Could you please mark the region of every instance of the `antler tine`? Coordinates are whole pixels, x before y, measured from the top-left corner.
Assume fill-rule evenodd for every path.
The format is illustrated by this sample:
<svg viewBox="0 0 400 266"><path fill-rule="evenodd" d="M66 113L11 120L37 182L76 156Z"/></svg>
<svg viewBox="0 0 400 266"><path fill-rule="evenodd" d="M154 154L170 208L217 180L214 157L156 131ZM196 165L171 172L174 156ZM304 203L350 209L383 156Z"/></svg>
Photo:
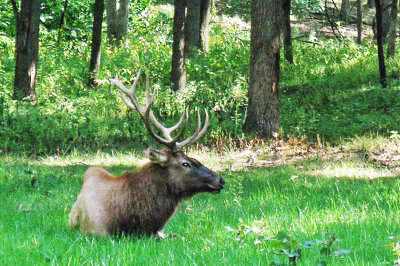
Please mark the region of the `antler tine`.
<svg viewBox="0 0 400 266"><path fill-rule="evenodd" d="M208 127L209 119L208 113L207 109L205 109L206 119L205 117L205 122L203 128L201 128L201 118L199 110L197 110L198 116L198 126L194 134L190 137L181 142L177 142L175 146L179 149L181 149L185 146L192 144L204 135Z"/></svg>
<svg viewBox="0 0 400 266"><path fill-rule="evenodd" d="M120 89L122 98L129 108L134 109L136 109L141 115L143 111L141 107L138 103L137 99L135 95L135 91L137 86L141 71L140 68L135 78L134 82L131 89L126 88L120 81L118 78L118 73L115 74L117 75L113 78L109 78L108 80L118 87ZM126 96L130 96L131 101L128 100Z"/></svg>
<svg viewBox="0 0 400 266"><path fill-rule="evenodd" d="M168 146L168 148L171 143L170 141L159 136L152 130L150 123L149 114L151 111L152 100L147 106L145 112L143 117L142 115L142 120L144 121L146 128L150 134L152 136L158 141L162 144L164 144ZM165 132L163 131L162 131L163 133Z"/></svg>
<svg viewBox="0 0 400 266"><path fill-rule="evenodd" d="M156 118L151 108L154 102L156 91L156 87L151 95L150 90L150 84L148 71L146 71L146 106L139 105L135 92L140 77L141 69L136 76L131 89L127 89L119 80L118 75L108 80L120 89L122 98L129 108L137 110L145 124L147 130L151 136L157 140L157 141L173 150L178 150L187 145L192 143L197 140L202 136L203 136L208 126L208 113L205 109L206 119L203 128L201 128L201 118L199 110L198 112L198 128L192 136L181 142L177 142L183 135L186 129L189 117L187 108L181 116L177 124L168 128L163 126ZM152 129L151 123L153 123L155 127L159 129L163 136L163 137L156 134ZM182 126L182 129L176 134L175 138L171 137L171 133Z"/></svg>
<svg viewBox="0 0 400 266"><path fill-rule="evenodd" d="M186 129L187 124L188 120L188 114L187 112L182 114L182 115L178 123L174 126L170 128L166 128L160 129L163 134L165 138L163 138L159 136L151 129L150 120L151 120L149 116L153 113L150 107L148 107L152 105L150 105L146 108L145 115L143 118L144 121L147 129L152 136L161 143L174 150L176 149L176 143L179 138L183 135ZM173 138L170 135L170 133L180 127L180 125L185 121L182 128L178 134ZM186 118L185 120L185 115L186 113ZM164 139L167 138L169 139Z"/></svg>

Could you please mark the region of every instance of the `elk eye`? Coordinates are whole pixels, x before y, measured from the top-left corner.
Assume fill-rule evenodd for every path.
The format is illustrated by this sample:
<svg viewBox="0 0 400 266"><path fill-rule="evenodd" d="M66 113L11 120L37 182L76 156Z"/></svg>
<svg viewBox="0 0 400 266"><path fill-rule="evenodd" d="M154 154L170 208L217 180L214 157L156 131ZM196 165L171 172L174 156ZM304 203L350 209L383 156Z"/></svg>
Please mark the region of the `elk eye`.
<svg viewBox="0 0 400 266"><path fill-rule="evenodd" d="M182 163L182 165L183 167L190 168L190 165L189 164L185 162L186 163Z"/></svg>

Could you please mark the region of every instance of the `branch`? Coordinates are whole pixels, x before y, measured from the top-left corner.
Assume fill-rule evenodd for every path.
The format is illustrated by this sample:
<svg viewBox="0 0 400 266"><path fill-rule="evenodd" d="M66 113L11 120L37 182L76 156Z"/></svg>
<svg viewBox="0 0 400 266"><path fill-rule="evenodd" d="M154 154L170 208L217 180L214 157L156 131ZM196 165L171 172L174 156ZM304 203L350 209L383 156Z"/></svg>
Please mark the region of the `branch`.
<svg viewBox="0 0 400 266"><path fill-rule="evenodd" d="M327 0L325 0L325 14L327 19L330 24L332 31L337 40L343 40L343 37L339 30L335 24L331 19L330 15L329 14L327 3ZM334 6L337 10L337 7L333 0L332 2L334 3ZM335 28L336 28L339 34L339 35L335 32Z"/></svg>

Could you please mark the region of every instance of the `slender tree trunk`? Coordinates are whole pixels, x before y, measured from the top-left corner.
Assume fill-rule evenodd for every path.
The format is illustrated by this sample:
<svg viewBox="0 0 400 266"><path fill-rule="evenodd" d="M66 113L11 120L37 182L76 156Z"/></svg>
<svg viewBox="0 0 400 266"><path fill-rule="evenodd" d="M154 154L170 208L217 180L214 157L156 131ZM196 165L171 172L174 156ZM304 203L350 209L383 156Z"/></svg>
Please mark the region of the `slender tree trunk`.
<svg viewBox="0 0 400 266"><path fill-rule="evenodd" d="M375 0L376 12L376 18L377 38L378 58L379 66L380 78L380 82L381 84L385 89L386 85L386 71L384 59L383 46L382 25L382 13L381 0Z"/></svg>
<svg viewBox="0 0 400 266"><path fill-rule="evenodd" d="M93 88L97 88L96 77L97 79L97 72L100 67L101 51L101 41L102 27L104 8L104 0L95 0L94 7L94 17L92 35L91 49L91 53L89 73L89 78L88 85Z"/></svg>
<svg viewBox="0 0 400 266"><path fill-rule="evenodd" d="M274 133L279 132L279 94L280 62L280 38L282 19L281 2L278 0L252 0L251 5L251 17L250 72L249 92L248 93L249 100L246 120L244 124L244 128L245 132L257 134L260 137L272 137Z"/></svg>
<svg viewBox="0 0 400 266"><path fill-rule="evenodd" d="M388 35L391 22L391 18L390 13L392 0L380 0L381 4L380 4L382 11L382 33L383 43L386 43Z"/></svg>
<svg viewBox="0 0 400 266"><path fill-rule="evenodd" d="M350 1L348 0L342 0L341 7L341 12L343 17L345 21L348 21L350 16Z"/></svg>
<svg viewBox="0 0 400 266"><path fill-rule="evenodd" d="M211 12L212 0L201 0L201 4L200 23L200 38L201 46L202 50L207 51L209 50L209 21L210 23Z"/></svg>
<svg viewBox="0 0 400 266"><path fill-rule="evenodd" d="M291 0L282 0L283 2L283 31L284 55L285 59L290 63L293 64L293 49L292 45L291 26L290 16L291 8Z"/></svg>
<svg viewBox="0 0 400 266"><path fill-rule="evenodd" d="M395 52L397 33L398 21L397 17L398 9L398 0L392 0L391 12L390 15L391 19L389 30L388 42L387 53L387 57L393 57L395 56Z"/></svg>
<svg viewBox="0 0 400 266"><path fill-rule="evenodd" d="M130 4L129 0L106 0L107 26L107 37L110 43L115 43L119 44L127 33L128 27L128 20Z"/></svg>
<svg viewBox="0 0 400 266"><path fill-rule="evenodd" d="M62 28L64 24L65 16L69 2L70 1L66 0L64 2L64 6L61 16L59 25L58 30L58 34L57 43L59 44L61 42L62 32Z"/></svg>
<svg viewBox="0 0 400 266"><path fill-rule="evenodd" d="M367 7L372 8L375 6L375 1L373 0L368 0L367 5Z"/></svg>
<svg viewBox="0 0 400 266"><path fill-rule="evenodd" d="M118 42L121 42L122 40L126 35L128 31L129 17L130 1L128 0L120 0L120 6L118 10L118 20L117 29L118 35L116 38Z"/></svg>
<svg viewBox="0 0 400 266"><path fill-rule="evenodd" d="M174 14L173 37L173 45L172 50L173 50L171 66L171 81L173 84L173 90L176 91L186 88L186 76L185 53L185 6L185 0L174 0Z"/></svg>
<svg viewBox="0 0 400 266"><path fill-rule="evenodd" d="M112 43L113 42L116 40L115 37L117 35L116 31L117 17L117 0L105 0L105 5L107 17L107 35L108 41Z"/></svg>
<svg viewBox="0 0 400 266"><path fill-rule="evenodd" d="M13 99L20 100L29 97L31 101L36 102L36 96L35 87L36 83L37 67L39 47L39 34L40 14L41 0L22 0L20 10L19 12L16 0L11 0L15 17L16 25L16 61L14 85Z"/></svg>
<svg viewBox="0 0 400 266"><path fill-rule="evenodd" d="M186 0L187 11L186 15L185 26L185 41L186 49L187 51L191 51L193 47L200 47L200 28L201 0Z"/></svg>
<svg viewBox="0 0 400 266"><path fill-rule="evenodd" d="M357 12L357 42L360 44L364 43L363 42L363 29L362 12L362 1L360 0L356 0Z"/></svg>

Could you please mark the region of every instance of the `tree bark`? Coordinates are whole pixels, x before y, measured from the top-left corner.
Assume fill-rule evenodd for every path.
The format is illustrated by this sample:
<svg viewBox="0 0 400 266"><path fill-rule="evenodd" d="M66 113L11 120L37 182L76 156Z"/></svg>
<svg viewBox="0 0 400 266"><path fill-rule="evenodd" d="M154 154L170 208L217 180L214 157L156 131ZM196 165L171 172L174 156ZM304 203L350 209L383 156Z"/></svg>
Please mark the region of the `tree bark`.
<svg viewBox="0 0 400 266"><path fill-rule="evenodd" d="M89 76L88 85L93 88L97 88L97 84L96 81L97 77L97 73L100 67L101 51L101 41L102 27L104 8L104 0L95 0L94 7L94 17L92 35L91 50L91 54L89 72Z"/></svg>
<svg viewBox="0 0 400 266"><path fill-rule="evenodd" d="M172 50L173 50L171 66L171 81L173 84L173 90L177 91L185 88L186 84L186 76L185 53L185 6L186 8L185 0L174 0L174 14L173 37L173 45Z"/></svg>
<svg viewBox="0 0 400 266"><path fill-rule="evenodd" d="M36 101L36 93L35 89L36 83L37 67L39 47L39 34L40 14L41 0L22 0L20 11L15 0L11 0L15 17L16 25L16 61L14 85L13 99L20 100L27 98L34 102Z"/></svg>
<svg viewBox="0 0 400 266"><path fill-rule="evenodd" d="M200 39L201 47L203 51L208 51L209 49L209 25L211 14L211 12L212 0L201 0L201 4L200 23Z"/></svg>
<svg viewBox="0 0 400 266"><path fill-rule="evenodd" d="M376 12L376 18L377 38L378 58L379 66L380 78L380 82L382 86L382 87L386 88L386 71L384 59L383 48L382 24L382 13L381 0L375 0Z"/></svg>
<svg viewBox="0 0 400 266"><path fill-rule="evenodd" d="M292 45L291 26L290 16L291 8L291 0L282 0L283 2L283 31L284 55L285 59L290 63L293 64L293 49Z"/></svg>
<svg viewBox="0 0 400 266"><path fill-rule="evenodd" d="M386 43L388 35L391 22L391 18L390 13L392 0L381 0L382 18L382 34L383 42Z"/></svg>
<svg viewBox="0 0 400 266"><path fill-rule="evenodd" d="M357 43L362 44L363 42L363 29L362 12L362 4L361 0L356 0L357 12Z"/></svg>
<svg viewBox="0 0 400 266"><path fill-rule="evenodd" d="M58 34L57 43L59 44L61 42L62 32L62 28L64 24L65 16L69 2L70 1L66 0L64 2L64 6L61 16L59 25L58 30Z"/></svg>
<svg viewBox="0 0 400 266"><path fill-rule="evenodd" d="M191 51L193 47L201 48L200 47L200 30L201 4L201 0L186 0L187 12L185 22L185 39L186 51Z"/></svg>
<svg viewBox="0 0 400 266"><path fill-rule="evenodd" d="M395 51L397 34L398 20L397 16L398 10L398 0L392 0L390 15L390 23L388 39L387 56L388 57L394 57L395 55Z"/></svg>
<svg viewBox="0 0 400 266"><path fill-rule="evenodd" d="M118 22L117 33L118 31L117 41L121 41L126 35L128 31L129 18L130 2L129 0L120 0L120 6L118 10Z"/></svg>
<svg viewBox="0 0 400 266"><path fill-rule="evenodd" d="M350 16L350 1L348 0L342 0L341 7L341 12L343 17L345 21L348 21Z"/></svg>
<svg viewBox="0 0 400 266"><path fill-rule="evenodd" d="M128 27L129 10L130 6L130 0L119 0L117 9L117 0L106 0L107 26L107 37L110 43L115 43L119 44L127 33Z"/></svg>
<svg viewBox="0 0 400 266"><path fill-rule="evenodd" d="M248 95L249 100L246 120L244 124L244 131L250 133L256 134L260 137L269 138L275 133L279 131L279 94L280 62L280 38L282 19L281 2L278 0L252 0L251 5L251 17L250 72L249 90Z"/></svg>
<svg viewBox="0 0 400 266"><path fill-rule="evenodd" d="M375 6L375 1L373 0L368 0L367 5L367 7L372 8Z"/></svg>

